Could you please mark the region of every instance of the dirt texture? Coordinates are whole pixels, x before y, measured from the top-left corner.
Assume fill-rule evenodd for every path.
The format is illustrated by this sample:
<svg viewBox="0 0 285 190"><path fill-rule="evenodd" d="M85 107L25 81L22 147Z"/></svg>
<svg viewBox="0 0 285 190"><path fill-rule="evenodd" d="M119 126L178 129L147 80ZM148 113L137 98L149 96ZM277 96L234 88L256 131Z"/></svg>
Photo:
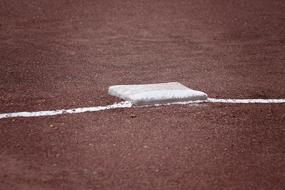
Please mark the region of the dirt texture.
<svg viewBox="0 0 285 190"><path fill-rule="evenodd" d="M176 0L50 0L0 0L0 113L24 111L32 111L112 104L121 100L108 95L107 90L110 85L123 84L139 84L177 81L191 88L206 92L212 98L285 98L285 2L281 0ZM81 114L34 118L20 118L0 120L0 190L25 190L130 189L285 189L285 155L285 104L267 105L202 104L198 106L186 105L123 109Z"/></svg>

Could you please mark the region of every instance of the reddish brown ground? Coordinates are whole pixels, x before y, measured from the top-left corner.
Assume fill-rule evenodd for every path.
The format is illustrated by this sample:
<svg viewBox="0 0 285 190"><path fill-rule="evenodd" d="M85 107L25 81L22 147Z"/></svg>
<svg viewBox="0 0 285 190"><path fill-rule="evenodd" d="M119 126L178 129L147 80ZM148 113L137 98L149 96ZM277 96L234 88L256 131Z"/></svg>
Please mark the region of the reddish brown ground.
<svg viewBox="0 0 285 190"><path fill-rule="evenodd" d="M285 4L283 0L179 0L133 1L106 0L102 1L26 0L0 0L0 112L30 111L110 104L120 100L107 96L107 86L117 84L149 83L178 81L192 88L204 91L211 97L228 98L285 98ZM27 190L74 189L240 189L285 189L285 135L285 105L232 105L212 104L199 106L174 106L115 110L84 114L37 118L21 118L0 120L0 190L16 189Z"/></svg>

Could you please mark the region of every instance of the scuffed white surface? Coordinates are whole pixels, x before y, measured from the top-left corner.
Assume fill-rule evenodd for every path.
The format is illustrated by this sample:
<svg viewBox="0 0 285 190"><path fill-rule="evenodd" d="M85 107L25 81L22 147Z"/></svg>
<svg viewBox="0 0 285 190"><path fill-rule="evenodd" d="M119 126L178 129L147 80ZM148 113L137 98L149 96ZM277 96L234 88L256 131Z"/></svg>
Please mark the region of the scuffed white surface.
<svg viewBox="0 0 285 190"><path fill-rule="evenodd" d="M109 91L108 92L110 95L118 97L127 101L130 101L135 104L138 105L154 104L161 103L166 103L182 101L186 101L205 100L207 99L207 94L199 91L193 90L177 82L173 82L169 83L150 84L140 85L118 85L109 87Z"/></svg>

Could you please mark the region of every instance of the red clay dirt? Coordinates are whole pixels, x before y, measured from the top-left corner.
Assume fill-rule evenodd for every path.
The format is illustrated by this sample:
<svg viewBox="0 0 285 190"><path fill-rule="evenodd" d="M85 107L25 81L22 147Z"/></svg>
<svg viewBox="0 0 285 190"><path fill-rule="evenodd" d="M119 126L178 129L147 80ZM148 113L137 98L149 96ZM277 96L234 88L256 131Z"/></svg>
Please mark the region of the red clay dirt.
<svg viewBox="0 0 285 190"><path fill-rule="evenodd" d="M285 98L285 3L281 0L254 0L250 1L218 0L205 0L123 1L117 0L93 1L89 0L73 1L56 0L39 1L1 0L0 8L0 112L33 111L87 106L106 105L120 100L107 95L107 90L110 85L121 84L139 84L177 81L191 88L207 92L209 97L228 98ZM284 189L285 157L284 135L285 117L285 105L240 105L204 104L199 106L170 106L113 110L93 113L35 118L20 118L0 120L0 190L21 189L83 189Z"/></svg>

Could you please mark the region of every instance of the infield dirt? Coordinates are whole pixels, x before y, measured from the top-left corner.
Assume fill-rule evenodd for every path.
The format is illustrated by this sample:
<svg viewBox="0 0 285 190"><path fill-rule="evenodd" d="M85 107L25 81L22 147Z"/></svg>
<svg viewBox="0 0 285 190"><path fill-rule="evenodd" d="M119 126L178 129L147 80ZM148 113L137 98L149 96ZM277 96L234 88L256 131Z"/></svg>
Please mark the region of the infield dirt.
<svg viewBox="0 0 285 190"><path fill-rule="evenodd" d="M39 1L1 0L0 6L0 112L32 111L113 104L121 100L108 96L107 91L109 86L119 84L139 84L177 81L190 87L205 92L212 98L285 98L285 34L285 3L281 0L268 0L236 1L232 0L120 1L111 0L99 1L67 1L61 0ZM0 121L0 189L84 189L284 189L284 145L285 105L241 105L203 104L199 106L179 106L140 108L44 118L10 119Z"/></svg>

